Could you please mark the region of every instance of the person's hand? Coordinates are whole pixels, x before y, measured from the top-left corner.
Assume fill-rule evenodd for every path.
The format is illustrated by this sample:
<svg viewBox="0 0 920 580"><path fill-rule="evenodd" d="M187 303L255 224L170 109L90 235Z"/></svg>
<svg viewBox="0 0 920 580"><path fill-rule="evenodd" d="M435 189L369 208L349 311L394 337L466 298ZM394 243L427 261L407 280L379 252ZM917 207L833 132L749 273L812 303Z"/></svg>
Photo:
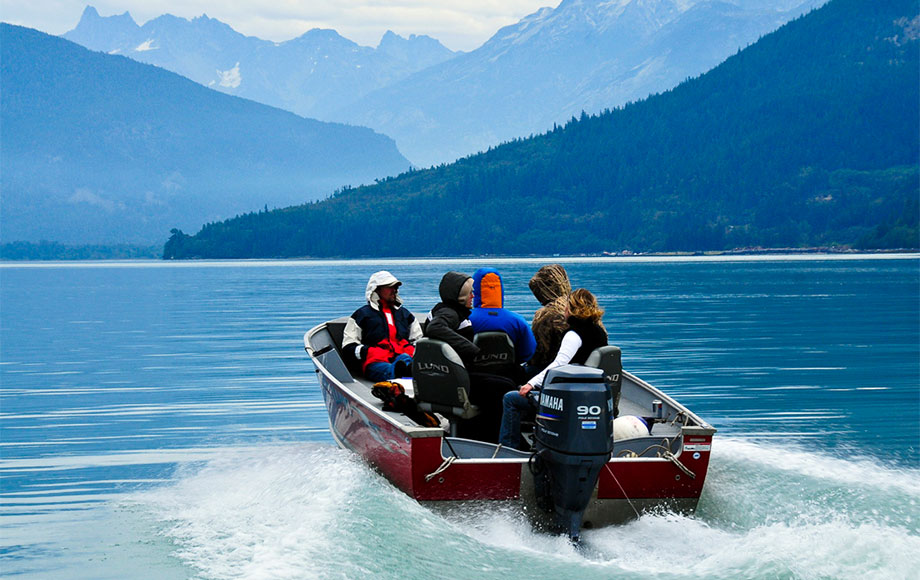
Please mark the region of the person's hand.
<svg viewBox="0 0 920 580"><path fill-rule="evenodd" d="M533 390L533 386L531 384L527 383L527 384L522 385L519 390L519 394L524 397L525 397Z"/></svg>

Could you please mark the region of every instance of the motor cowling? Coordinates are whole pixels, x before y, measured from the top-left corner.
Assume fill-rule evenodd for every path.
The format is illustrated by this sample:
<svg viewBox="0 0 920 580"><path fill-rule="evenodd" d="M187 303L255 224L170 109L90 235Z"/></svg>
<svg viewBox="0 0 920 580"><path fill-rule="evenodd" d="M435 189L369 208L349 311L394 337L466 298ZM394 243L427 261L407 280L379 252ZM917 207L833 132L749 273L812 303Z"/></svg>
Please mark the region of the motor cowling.
<svg viewBox="0 0 920 580"><path fill-rule="evenodd" d="M567 533L571 539L578 540L584 513L596 484L600 471L608 461L613 448L613 402L611 392L600 369L571 365L567 365L552 370L547 374L541 394L535 429L536 450L534 476L536 495L543 508L554 512L557 531Z"/></svg>

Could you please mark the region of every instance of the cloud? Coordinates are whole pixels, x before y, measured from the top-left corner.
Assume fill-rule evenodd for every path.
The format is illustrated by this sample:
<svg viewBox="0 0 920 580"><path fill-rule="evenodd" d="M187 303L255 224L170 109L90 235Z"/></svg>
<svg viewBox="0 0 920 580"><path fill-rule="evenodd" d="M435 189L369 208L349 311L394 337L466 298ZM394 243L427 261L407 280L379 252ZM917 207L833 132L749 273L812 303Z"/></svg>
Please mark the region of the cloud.
<svg viewBox="0 0 920 580"><path fill-rule="evenodd" d="M168 194L174 194L183 190L187 186L187 181L183 174L177 171L173 171L165 177L161 184L164 191Z"/></svg>
<svg viewBox="0 0 920 580"><path fill-rule="evenodd" d="M337 30L341 35L363 45L376 46L387 29L406 37L413 34L432 36L453 50L472 50L480 46L502 27L516 22L525 16L549 4L557 5L559 1L533 0L509 0L501 2L477 0L462 1L446 0L315 0L307 6L299 1L282 1L259 13L261 27L277 41L293 38L312 28L329 28Z"/></svg>
<svg viewBox="0 0 920 580"><path fill-rule="evenodd" d="M99 207L109 213L112 213L118 209L124 209L124 204L104 198L86 188L77 188L72 195L68 198L68 202L74 204L84 203L93 206Z"/></svg>

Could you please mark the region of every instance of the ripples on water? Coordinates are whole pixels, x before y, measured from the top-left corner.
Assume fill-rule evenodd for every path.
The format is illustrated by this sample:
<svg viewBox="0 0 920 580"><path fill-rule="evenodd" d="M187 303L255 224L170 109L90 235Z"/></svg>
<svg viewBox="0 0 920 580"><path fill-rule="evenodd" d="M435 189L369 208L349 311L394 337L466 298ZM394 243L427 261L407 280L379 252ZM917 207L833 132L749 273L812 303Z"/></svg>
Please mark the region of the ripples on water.
<svg viewBox="0 0 920 580"><path fill-rule="evenodd" d="M918 264L915 258L898 260L742 262L567 262L574 284L594 290L607 311L605 322L629 369L673 394L718 428L710 477L696 517L665 514L586 534L586 551L576 552L564 542L532 532L517 515L496 507L480 513L435 514L400 494L348 454L331 447L321 395L301 346L304 330L332 316L346 315L362 301L367 276L380 264L359 262L48 265L0 267L0 407L2 499L2 569L27 576L100 578L147 577L271 578L380 576L402 578L442 575L514 578L545 570L547 576L762 577L908 577L918 563L918 330ZM478 262L385 263L402 281L406 305L420 314L436 302L436 283L447 268L473 272ZM529 318L537 307L526 281L543 262L501 263L507 304Z"/></svg>

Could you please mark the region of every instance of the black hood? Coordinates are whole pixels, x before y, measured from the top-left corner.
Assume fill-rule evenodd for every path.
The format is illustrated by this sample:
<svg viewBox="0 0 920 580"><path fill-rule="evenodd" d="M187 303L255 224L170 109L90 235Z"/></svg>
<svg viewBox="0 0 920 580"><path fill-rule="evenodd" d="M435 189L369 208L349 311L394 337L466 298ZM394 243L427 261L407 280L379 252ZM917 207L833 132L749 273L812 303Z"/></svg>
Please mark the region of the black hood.
<svg viewBox="0 0 920 580"><path fill-rule="evenodd" d="M460 305L458 298L463 287L467 280L471 279L470 275L454 271L449 271L443 276L439 286L439 293L441 300L445 303Z"/></svg>

